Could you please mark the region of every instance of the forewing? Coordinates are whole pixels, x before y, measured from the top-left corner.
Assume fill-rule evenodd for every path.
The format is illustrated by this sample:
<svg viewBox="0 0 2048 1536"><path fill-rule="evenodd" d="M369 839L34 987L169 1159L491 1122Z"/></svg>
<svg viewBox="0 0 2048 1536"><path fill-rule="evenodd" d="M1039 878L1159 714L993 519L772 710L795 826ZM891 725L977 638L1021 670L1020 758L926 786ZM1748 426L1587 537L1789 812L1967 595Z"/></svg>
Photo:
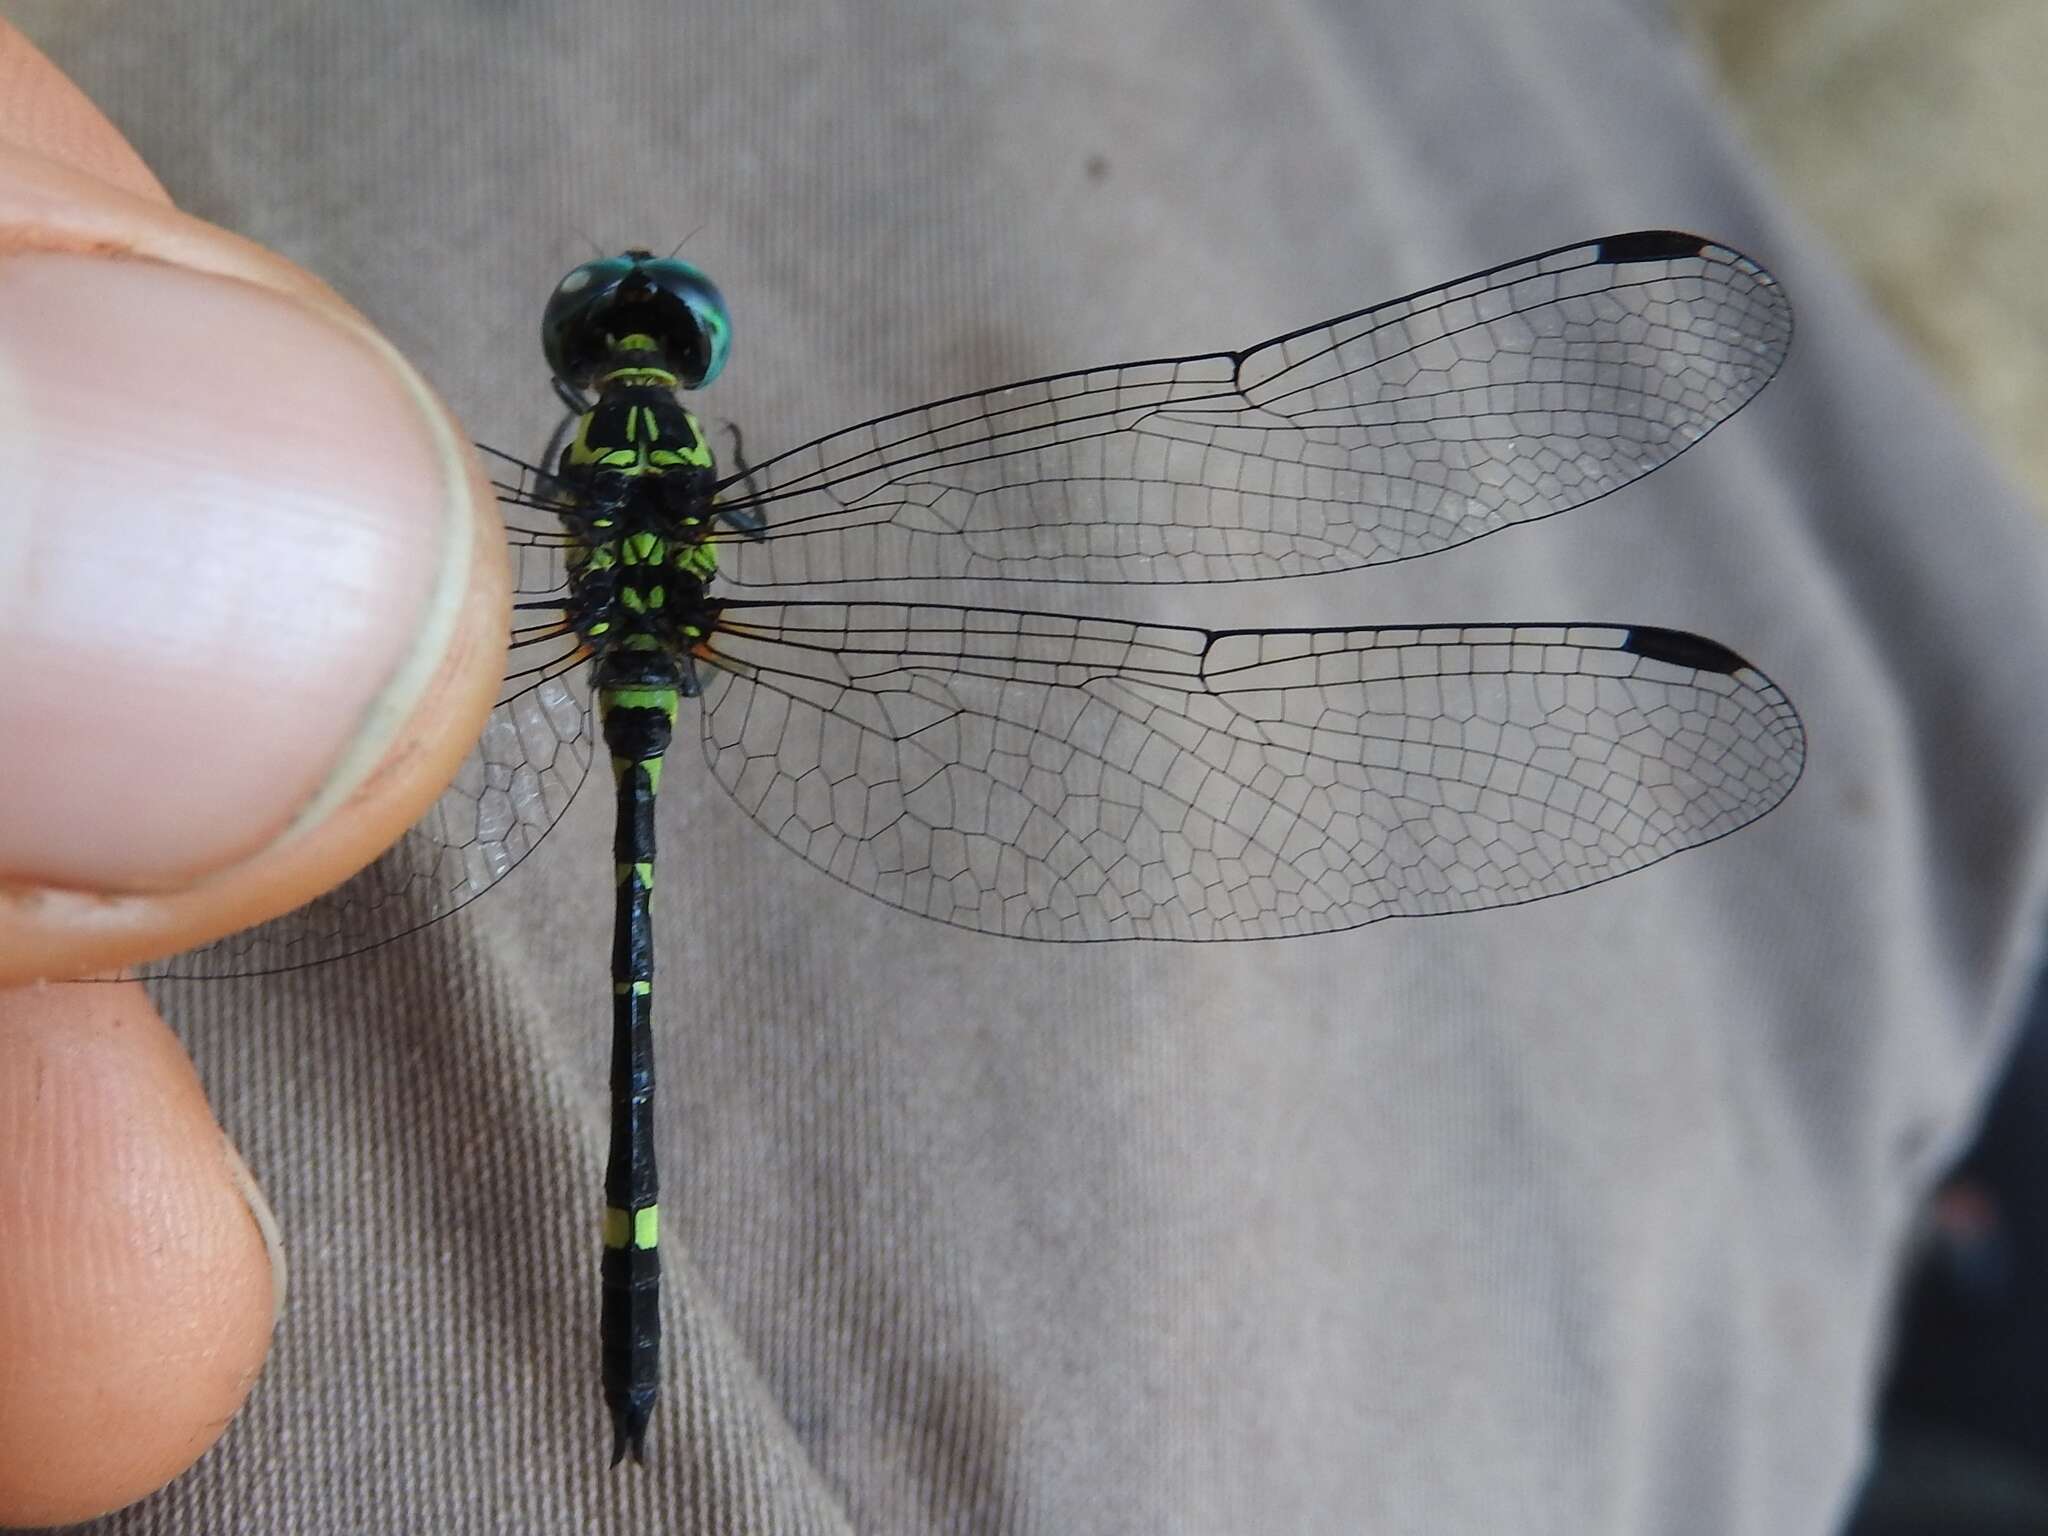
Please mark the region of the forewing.
<svg viewBox="0 0 2048 1536"><path fill-rule="evenodd" d="M713 774L765 830L817 867L880 900L957 926L1042 941L1254 939L1341 930L1386 918L1474 910L1539 899L1619 876L1743 826L1781 801L1801 773L1805 744L1795 710L1770 680L1714 641L1651 627L1590 625L1221 632L964 607L808 603L730 605L709 645L703 745Z"/></svg>
<svg viewBox="0 0 2048 1536"><path fill-rule="evenodd" d="M725 543L723 572L742 587L930 578L1110 582L1205 582L1294 576L1412 558L1581 505L1655 470L1739 410L1779 369L1791 340L1791 311L1776 281L1749 257L1694 236L1650 230L1562 248L1276 338L1248 350L1059 374L884 416L793 450L725 483L721 499L766 518L765 538Z"/></svg>

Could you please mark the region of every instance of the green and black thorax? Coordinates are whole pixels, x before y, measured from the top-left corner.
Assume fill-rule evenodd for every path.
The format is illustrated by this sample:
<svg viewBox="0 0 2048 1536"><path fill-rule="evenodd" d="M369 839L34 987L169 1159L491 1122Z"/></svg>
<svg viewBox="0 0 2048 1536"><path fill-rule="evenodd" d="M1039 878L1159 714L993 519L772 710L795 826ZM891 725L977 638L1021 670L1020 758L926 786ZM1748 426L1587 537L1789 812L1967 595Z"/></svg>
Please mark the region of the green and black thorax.
<svg viewBox="0 0 2048 1536"><path fill-rule="evenodd" d="M708 631L718 606L706 593L717 566L713 545L708 540L717 472L700 424L678 399L679 382L652 338L634 335L619 339L612 366L593 379L597 399L578 419L556 472L575 499L563 520L577 541L567 560L570 588L569 617L596 660L594 682L601 694L610 686L674 688L687 697L697 692L693 651Z"/></svg>
<svg viewBox="0 0 2048 1536"><path fill-rule="evenodd" d="M693 653L715 617L716 605L705 593L717 567L711 535L718 476L709 443L678 394L708 385L722 368L731 338L724 302L707 277L686 263L635 250L578 266L559 284L543 318L543 342L558 390L578 407L569 440L552 468L565 493L562 519L575 544L569 555L567 618L590 648L600 704L609 688L674 688L687 695L697 691Z"/></svg>

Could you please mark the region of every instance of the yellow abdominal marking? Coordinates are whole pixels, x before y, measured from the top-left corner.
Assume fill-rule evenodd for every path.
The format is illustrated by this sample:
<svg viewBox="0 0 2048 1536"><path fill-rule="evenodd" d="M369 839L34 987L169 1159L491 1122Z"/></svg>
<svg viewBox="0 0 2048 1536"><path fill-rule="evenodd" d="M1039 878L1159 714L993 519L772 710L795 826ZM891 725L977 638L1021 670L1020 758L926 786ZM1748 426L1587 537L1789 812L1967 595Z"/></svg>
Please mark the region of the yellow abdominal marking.
<svg viewBox="0 0 2048 1536"><path fill-rule="evenodd" d="M611 1249L625 1249L654 1250L658 1241L658 1206L651 1205L632 1212L617 1207L607 1206L603 1213L602 1232L604 1246Z"/></svg>

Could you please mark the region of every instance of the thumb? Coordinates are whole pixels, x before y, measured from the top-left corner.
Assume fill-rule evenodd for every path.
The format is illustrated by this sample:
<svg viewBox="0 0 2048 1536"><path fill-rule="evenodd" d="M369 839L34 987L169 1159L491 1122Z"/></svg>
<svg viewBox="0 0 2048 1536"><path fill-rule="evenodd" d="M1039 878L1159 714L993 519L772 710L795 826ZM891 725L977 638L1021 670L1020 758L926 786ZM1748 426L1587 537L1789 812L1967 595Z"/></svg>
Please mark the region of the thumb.
<svg viewBox="0 0 2048 1536"><path fill-rule="evenodd" d="M483 475L454 421L400 356L322 284L245 241L174 212L159 199L24 148L0 107L0 652L8 672L0 713L0 981L72 974L168 953L295 907L364 865L424 811L476 737L496 690L506 629L506 569Z"/></svg>
<svg viewBox="0 0 2048 1536"><path fill-rule="evenodd" d="M8 24L0 20L0 910L0 982L107 968L175 950L293 907L370 859L430 802L472 741L495 690L506 629L505 567L482 479L452 419L400 358L317 280L245 241L179 214L109 123ZM275 1246L261 1200L209 1117L194 1074L139 987L59 986L0 991L0 1525L78 1519L139 1497L197 1459L228 1421L261 1368L277 1291Z"/></svg>

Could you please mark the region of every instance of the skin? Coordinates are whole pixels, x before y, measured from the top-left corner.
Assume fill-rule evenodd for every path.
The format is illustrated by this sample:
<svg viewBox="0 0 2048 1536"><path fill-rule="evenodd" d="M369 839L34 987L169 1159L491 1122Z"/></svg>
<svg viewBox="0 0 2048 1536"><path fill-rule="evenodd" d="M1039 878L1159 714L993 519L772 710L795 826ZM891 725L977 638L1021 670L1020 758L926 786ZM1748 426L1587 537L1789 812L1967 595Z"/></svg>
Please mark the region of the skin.
<svg viewBox="0 0 2048 1536"><path fill-rule="evenodd" d="M0 1302L0 1526L79 1521L147 1495L191 1465L224 1430L257 1380L282 1296L281 1244L252 1179L214 1121L189 1061L138 985L42 985L155 958L291 909L371 860L430 804L478 733L496 690L507 626L506 568L489 490L459 425L391 347L319 280L239 237L181 214L112 124L12 27L0 20L0 649L10 677L0 708Z"/></svg>

